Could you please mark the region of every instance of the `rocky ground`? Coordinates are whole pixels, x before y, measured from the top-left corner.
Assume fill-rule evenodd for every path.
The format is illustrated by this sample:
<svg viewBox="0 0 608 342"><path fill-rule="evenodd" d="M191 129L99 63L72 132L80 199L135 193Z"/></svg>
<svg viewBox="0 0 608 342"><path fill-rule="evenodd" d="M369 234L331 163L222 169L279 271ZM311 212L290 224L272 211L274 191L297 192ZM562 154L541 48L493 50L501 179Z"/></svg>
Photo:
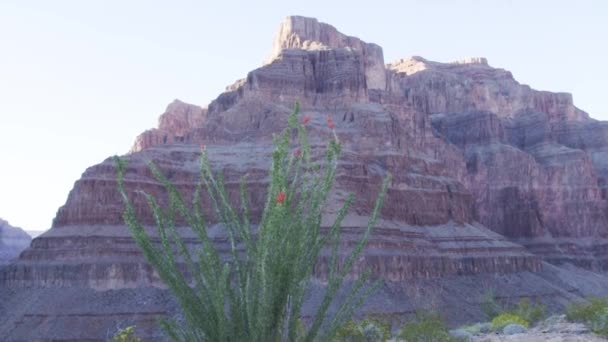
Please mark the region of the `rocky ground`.
<svg viewBox="0 0 608 342"><path fill-rule="evenodd" d="M490 333L492 332L472 334L469 337L471 342L513 342L517 341L526 342L538 342L542 341L559 342L594 341L606 341L608 339L595 334L588 329L584 324L568 322L563 314L562 315L552 316L535 326L522 332L516 332L517 328L509 334L505 333Z"/></svg>

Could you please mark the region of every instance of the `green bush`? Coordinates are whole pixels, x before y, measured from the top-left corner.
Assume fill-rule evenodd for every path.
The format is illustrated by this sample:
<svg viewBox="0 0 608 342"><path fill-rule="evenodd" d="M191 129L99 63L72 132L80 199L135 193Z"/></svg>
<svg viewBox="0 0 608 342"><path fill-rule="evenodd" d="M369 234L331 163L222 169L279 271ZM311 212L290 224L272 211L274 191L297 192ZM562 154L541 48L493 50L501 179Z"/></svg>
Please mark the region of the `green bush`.
<svg viewBox="0 0 608 342"><path fill-rule="evenodd" d="M510 324L517 324L521 325L525 327L529 327L529 322L524 319L516 314L508 312L505 312L495 317L491 322L491 329L494 331L502 331L503 328Z"/></svg>
<svg viewBox="0 0 608 342"><path fill-rule="evenodd" d="M135 326L129 326L117 332L112 338L111 342L141 342L141 339L135 337Z"/></svg>
<svg viewBox="0 0 608 342"><path fill-rule="evenodd" d="M481 304L481 310L486 316L488 320L491 320L497 316L503 311L503 307L496 301L495 296L492 290L488 290L483 294Z"/></svg>
<svg viewBox="0 0 608 342"><path fill-rule="evenodd" d="M538 322L545 317L546 310L545 306L539 303L533 303L527 298L522 298L517 305L502 305L496 301L495 297L492 291L487 291L482 298L481 309L490 321L502 314L509 313L519 317L531 324Z"/></svg>
<svg viewBox="0 0 608 342"><path fill-rule="evenodd" d="M369 342L384 341L390 338L391 336L389 323L371 319L366 319L359 322L352 321L352 320L343 325L338 331L332 342Z"/></svg>
<svg viewBox="0 0 608 342"><path fill-rule="evenodd" d="M408 342L461 342L457 338L450 336L449 332L442 318L438 313L425 311L422 311L417 313L413 322L406 323L402 329L398 337L404 339Z"/></svg>
<svg viewBox="0 0 608 342"><path fill-rule="evenodd" d="M571 321L584 323L592 319L599 313L605 310L608 306L608 298L587 298L587 302L579 302L571 303L566 309L566 318Z"/></svg>
<svg viewBox="0 0 608 342"><path fill-rule="evenodd" d="M546 309L544 305L535 303L531 303L527 298L522 298L519 303L511 312L512 313L520 317L531 324L538 322L545 317Z"/></svg>
<svg viewBox="0 0 608 342"><path fill-rule="evenodd" d="M161 327L173 341L296 341L330 340L339 328L380 284L380 280L368 282L371 272L369 268L360 274L331 315L329 309L347 276L359 258L372 232L390 180L390 174L384 181L361 238L348 253L341 253L341 224L355 198L350 193L325 234L321 233L321 219L328 203L336 177L341 146L335 131L330 136L324 158L313 158L305 127L310 118L298 119L299 109L297 104L294 111L288 118L288 127L275 137L266 201L261 217L250 218L245 178L241 181L239 206L233 205L221 174L213 172L206 151L201 154L200 178L191 201L187 201L156 165L149 164L154 179L166 189L166 198L158 199L146 193L127 191L125 184L129 175L126 161L116 156L119 191L125 203L124 219L142 253L176 298L183 315L183 321L161 320ZM307 287L322 250L327 247L329 254L327 288L307 330L303 333L299 322ZM216 218L226 230L230 248L227 255L220 255L208 233L208 221L203 214L202 195L206 191ZM138 219L131 197L141 195L149 206L156 222L156 236L151 236ZM178 222L184 222L202 243L192 250L178 232ZM328 125L333 131L334 123L329 116ZM161 203L169 203L165 209Z"/></svg>
<svg viewBox="0 0 608 342"><path fill-rule="evenodd" d="M590 298L585 302L579 302L570 304L566 310L566 318L570 321L584 323L595 333L601 335L608 336L608 298Z"/></svg>

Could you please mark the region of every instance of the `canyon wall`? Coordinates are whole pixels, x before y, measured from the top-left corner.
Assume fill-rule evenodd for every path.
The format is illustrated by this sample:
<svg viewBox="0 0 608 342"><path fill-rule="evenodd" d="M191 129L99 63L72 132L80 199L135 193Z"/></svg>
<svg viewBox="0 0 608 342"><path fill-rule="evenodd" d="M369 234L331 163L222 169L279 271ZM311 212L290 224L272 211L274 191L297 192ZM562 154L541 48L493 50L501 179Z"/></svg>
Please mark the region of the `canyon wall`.
<svg viewBox="0 0 608 342"><path fill-rule="evenodd" d="M127 157L126 185L141 220L153 233L151 213L139 191L149 192L166 204L162 187L151 175L146 162L153 161L188 199L197 181L201 146L206 146L214 169L224 172L230 197L238 198L238 179L246 177L253 224L259 220L265 198L273 133L281 132L296 100L301 103L301 115L312 118L307 125L314 158L321 158L325 144L333 135L326 122L329 115L336 124L335 132L344 146L335 188L323 222L327 227L347 194L354 193L357 199L344 223L344 248L350 247L363 231L383 178L390 172L393 176L377 227L354 273L370 266L375 277L384 278L385 284L360 314L376 313L399 318L421 307L438 306L454 323L481 315L477 298L488 289L500 290L507 298L534 297L561 305L576 296L602 293L608 280L593 272L608 269L608 204L606 196L608 169L608 124L591 119L588 114L574 106L571 94L538 91L516 81L510 72L490 66L483 57L442 64L416 56L385 65L382 48L347 35L313 18L287 17L280 26L267 63L230 86L205 108L175 100L160 117L158 126L139 135ZM50 230L34 240L18 259L0 273L0 283L6 294L34 293L38 301L15 312L0 312L0 331L31 340L47 334L67 339L59 330L67 317L75 317L74 329L83 337L94 339L118 321L130 321L144 327L144 336L150 340L160 338L151 321L153 315L173 314L175 309L156 275L143 259L122 221L123 203L117 191L115 163L109 158L85 171L58 212ZM321 259L316 269L306 316L323 290L328 261ZM54 310L39 309L57 302L57 288L90 303ZM214 222L207 198L203 204L212 224L210 233L220 251L228 248L223 228ZM198 243L187 227L178 228L192 249ZM597 276L593 286L580 284Z"/></svg>

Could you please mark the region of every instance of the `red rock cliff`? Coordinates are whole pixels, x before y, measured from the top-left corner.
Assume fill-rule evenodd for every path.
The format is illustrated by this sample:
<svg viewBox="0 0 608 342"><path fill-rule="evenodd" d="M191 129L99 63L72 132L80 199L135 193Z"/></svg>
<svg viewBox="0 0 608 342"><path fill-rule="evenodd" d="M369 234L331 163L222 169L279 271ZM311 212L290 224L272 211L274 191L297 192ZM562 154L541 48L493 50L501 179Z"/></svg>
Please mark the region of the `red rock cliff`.
<svg viewBox="0 0 608 342"><path fill-rule="evenodd" d="M161 186L151 176L145 162L154 161L187 197L192 194L197 175L201 144L207 146L213 167L225 173L232 196L236 197L237 179L246 174L254 223L262 209L273 134L286 127L286 118L296 100L302 103L302 115L310 115L309 132L314 151L320 151L331 134L325 123L328 114L336 121L336 132L344 146L333 203L327 209L327 221L335 214L336 207L349 191L357 194L357 201L344 223L346 247L361 233L383 177L389 172L394 176L380 220L359 267L370 266L376 276L386 279L386 288L376 298L387 305L370 310L396 316L435 300L450 313L461 310L454 300L476 297L483 288L498 286L514 297L537 291L536 296L567 296L574 290L556 276L565 274L542 260L560 264L567 261L591 269L604 269L608 266L606 179L608 172L608 125L594 120L573 105L571 95L537 91L516 81L508 71L491 67L483 57L452 63L437 63L416 56L385 65L381 47L342 34L333 27L310 18L288 17L281 25L267 63L232 85L205 109L175 100L159 119L159 126L138 136L128 157L127 188L132 191L139 215L146 224L154 223L138 189L163 197ZM129 288L146 289L161 284L142 258L121 220L123 206L116 189L114 162L109 159L86 170L58 212L51 230L34 240L18 261L0 274L0 283L9 288L35 287L97 290L112 296ZM140 317L143 308L79 311L94 315L102 325L118 317ZM436 285L446 291L415 298L406 294L415 283L419 292ZM226 248L222 228L215 225L210 232L220 248ZM35 309L32 316L20 315L20 326L38 326ZM321 284L326 272L326 263L322 259L315 273ZM50 312L45 319L61 325L60 313ZM185 227L182 233L192 246L197 242ZM34 336L39 327L14 336Z"/></svg>

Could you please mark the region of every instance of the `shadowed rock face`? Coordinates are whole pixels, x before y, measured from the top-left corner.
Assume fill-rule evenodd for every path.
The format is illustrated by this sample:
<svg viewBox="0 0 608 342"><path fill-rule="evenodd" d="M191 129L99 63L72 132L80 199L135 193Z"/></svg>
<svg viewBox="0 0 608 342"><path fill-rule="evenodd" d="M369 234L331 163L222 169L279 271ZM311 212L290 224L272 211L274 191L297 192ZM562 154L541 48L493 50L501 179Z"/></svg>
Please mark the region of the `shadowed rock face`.
<svg viewBox="0 0 608 342"><path fill-rule="evenodd" d="M30 244L31 238L25 231L20 228L11 226L7 221L0 219L0 265L5 264L18 256L20 252L27 248Z"/></svg>
<svg viewBox="0 0 608 342"><path fill-rule="evenodd" d="M213 167L224 172L230 194L236 203L239 178L246 176L253 223L259 218L265 198L273 134L282 130L295 101L301 102L302 114L313 118L307 125L315 157L320 159L324 144L333 135L326 123L327 114L333 118L343 149L335 191L323 222L329 225L345 195L352 191L358 198L344 222L344 245L347 249L362 232L383 178L390 172L393 176L380 221L355 272L367 266L387 284L364 310L399 317L421 306L438 305L454 322L481 315L476 300L485 289L501 288L506 297L531 296L562 303L573 296L600 292L608 282L602 276L583 292L569 277L576 272L578 280L597 276L579 268L561 269L543 262L570 263L589 269L605 269L608 264L606 181L608 174L608 125L594 120L573 105L571 95L537 91L518 83L508 71L491 67L483 57L451 63L437 63L416 56L385 65L381 47L342 34L333 27L310 18L288 16L281 24L268 62L231 86L205 109L175 100L160 118L158 127L140 134L128 156L126 183L143 224L153 225L152 217L138 189L159 196L164 203L162 188L152 177L145 163L153 160L188 198L192 195L197 178L201 144L207 147ZM118 320L138 320L150 327L149 314L172 313L171 304L104 307L91 288L116 299L134 288L146 295L162 284L143 259L122 222L123 205L116 189L116 170L111 158L86 170L59 211L50 230L33 241L19 259L0 274L0 282L6 290L19 292L30 286L46 288L37 303L50 303L51 290L58 287L72 290L95 305L75 307L68 313L76 317L94 317L100 330ZM42 336L39 310L32 306L0 320L0 333L16 324L32 328L13 333L17 338ZM313 307L327 272L327 261L322 259L317 266L309 307ZM63 325L66 313L44 312L45 329ZM221 250L229 249L222 227L214 224L209 231ZM198 243L187 228L180 229L192 248ZM150 328L145 333L148 338L159 338ZM470 313L462 317L463 301Z"/></svg>

